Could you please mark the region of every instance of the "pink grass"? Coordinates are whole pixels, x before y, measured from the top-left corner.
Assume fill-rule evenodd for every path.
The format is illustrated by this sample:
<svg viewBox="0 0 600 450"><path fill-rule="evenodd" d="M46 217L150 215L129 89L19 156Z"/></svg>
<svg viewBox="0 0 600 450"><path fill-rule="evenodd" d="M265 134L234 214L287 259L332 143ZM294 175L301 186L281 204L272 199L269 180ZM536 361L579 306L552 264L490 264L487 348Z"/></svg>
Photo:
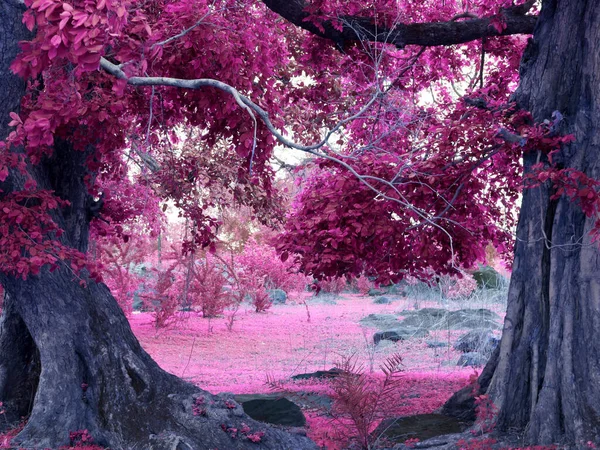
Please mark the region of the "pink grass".
<svg viewBox="0 0 600 450"><path fill-rule="evenodd" d="M290 375L331 368L344 357L354 356L368 373L373 365L375 376L380 376L379 366L391 353L400 352L404 363L403 382L397 394L394 411L398 415L405 415L429 413L440 407L451 394L466 384L473 369L455 367L460 354L452 349L429 349L422 338L397 343L385 342L373 353L372 337L375 329L361 326L359 320L371 313L390 314L412 308L414 301L398 300L386 305L374 304L372 298L348 294L337 299L335 305L312 302L308 294L302 294L308 303L311 318L308 322L305 305L299 303L275 306L265 313L255 313L249 304L239 311L232 332L227 330L225 318L205 319L194 313L182 313L177 326L164 330L155 330L150 313L134 314L130 319L133 329L144 347L162 367L174 374L183 377L212 392L254 393L269 392L270 388L266 384L267 376L280 381L286 390L330 393L327 383L313 380L289 382ZM340 423L333 423L320 412L314 410L307 412L309 435L328 449L342 448L344 443L335 436L332 430L340 427ZM452 342L465 331L442 330L431 333L430 339Z"/></svg>

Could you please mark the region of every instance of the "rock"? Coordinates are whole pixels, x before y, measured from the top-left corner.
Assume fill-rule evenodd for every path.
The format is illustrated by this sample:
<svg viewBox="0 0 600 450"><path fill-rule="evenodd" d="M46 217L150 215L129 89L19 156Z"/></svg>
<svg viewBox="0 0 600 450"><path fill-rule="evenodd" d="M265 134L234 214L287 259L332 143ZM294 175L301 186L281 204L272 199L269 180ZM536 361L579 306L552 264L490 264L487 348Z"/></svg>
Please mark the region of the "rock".
<svg viewBox="0 0 600 450"><path fill-rule="evenodd" d="M371 288L367 293L368 296L379 296L383 295L387 293L385 290L381 289Z"/></svg>
<svg viewBox="0 0 600 450"><path fill-rule="evenodd" d="M305 373L294 375L290 378L296 380L316 378L320 379L323 378L334 378L340 375L343 371L338 368L332 368L328 370L320 370L315 372L309 373Z"/></svg>
<svg viewBox="0 0 600 450"><path fill-rule="evenodd" d="M133 295L133 299L132 308L135 311L142 311L144 307L144 303L142 299L139 294L139 291L135 291Z"/></svg>
<svg viewBox="0 0 600 450"><path fill-rule="evenodd" d="M447 342L439 341L426 341L428 348L442 348L449 347L449 345Z"/></svg>
<svg viewBox="0 0 600 450"><path fill-rule="evenodd" d="M269 296L273 304L285 304L288 297L286 292L284 290L280 289L272 289L268 291Z"/></svg>
<svg viewBox="0 0 600 450"><path fill-rule="evenodd" d="M468 352L470 353L465 353L458 359L457 366L465 367L470 366L475 367L479 367L484 366L489 358L477 352Z"/></svg>
<svg viewBox="0 0 600 450"><path fill-rule="evenodd" d="M440 414L424 414L419 415L384 419L373 432L371 436L374 441L378 440L387 441L394 443L403 443L409 439L416 439L423 441L438 436L463 432L470 424L455 418Z"/></svg>
<svg viewBox="0 0 600 450"><path fill-rule="evenodd" d="M389 304L391 303L391 299L387 297L383 296L379 296L381 297L377 297L374 301L375 304Z"/></svg>
<svg viewBox="0 0 600 450"><path fill-rule="evenodd" d="M306 419L299 406L286 398L275 395L268 395L256 394L254 395L240 395L235 397L236 401L240 403L245 413L252 418L259 421L279 425L298 427L303 427L306 423Z"/></svg>
<svg viewBox="0 0 600 450"><path fill-rule="evenodd" d="M490 330L484 329L477 329L467 333L460 337L454 345L453 348L464 353L476 352L489 357L493 352L499 343L499 339L493 336Z"/></svg>
<svg viewBox="0 0 600 450"><path fill-rule="evenodd" d="M500 327L499 323L502 319L497 314L487 309L463 309L449 312L447 318L447 322L450 329L475 329L480 328L499 329Z"/></svg>
<svg viewBox="0 0 600 450"><path fill-rule="evenodd" d="M387 293L390 294L400 295L404 295L404 290L405 286L400 284L391 284L387 289Z"/></svg>
<svg viewBox="0 0 600 450"><path fill-rule="evenodd" d="M372 327L383 330L394 328L400 325L400 323L395 315L389 314L369 314L369 315L361 319L360 321L360 325Z"/></svg>
<svg viewBox="0 0 600 450"><path fill-rule="evenodd" d="M489 266L481 266L478 270L473 273L473 277L477 283L478 288L483 289L499 289L502 284L502 276L493 268Z"/></svg>
<svg viewBox="0 0 600 450"><path fill-rule="evenodd" d="M400 314L406 317L401 323L406 326L416 327L430 329L442 329L447 327L446 323L446 319L449 313L446 309L438 308L424 308L416 310L403 310Z"/></svg>
<svg viewBox="0 0 600 450"><path fill-rule="evenodd" d="M395 342L402 340L407 340L413 338L421 338L426 336L430 333L426 330L421 328L407 327L400 327L390 330L380 331L374 334L373 339L376 345L383 340L389 340Z"/></svg>
<svg viewBox="0 0 600 450"><path fill-rule="evenodd" d="M406 316L401 325L431 329L471 329L478 328L499 329L500 316L493 312L487 309L463 309L454 311L450 311L439 308L423 308L423 309L412 311L403 311L399 314Z"/></svg>

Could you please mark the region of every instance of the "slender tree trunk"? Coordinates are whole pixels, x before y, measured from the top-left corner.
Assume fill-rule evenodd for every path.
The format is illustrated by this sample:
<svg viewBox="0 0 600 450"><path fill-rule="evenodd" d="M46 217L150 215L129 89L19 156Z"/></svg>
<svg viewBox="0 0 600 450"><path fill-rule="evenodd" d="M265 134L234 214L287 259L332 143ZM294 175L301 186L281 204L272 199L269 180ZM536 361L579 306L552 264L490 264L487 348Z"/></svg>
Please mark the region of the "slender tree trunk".
<svg viewBox="0 0 600 450"><path fill-rule="evenodd" d="M600 254L598 242L593 243L590 234L597 217L586 218L579 205L565 196L552 201L553 187L548 183L540 187L525 190L518 224L514 266L508 297L508 307L500 347L484 371L480 383L499 409L498 429L524 429L530 442L538 444L600 442ZM532 112L535 121L552 120L553 111L559 111L565 118L559 125L560 133L575 135L576 142L564 148L553 160L560 167L578 169L594 179L600 179L600 13L600 2L593 0L546 0L537 27L524 56L521 69L521 84L515 96L519 106ZM525 172L544 157L536 152L524 155ZM462 392L455 395L445 407L449 410L466 395Z"/></svg>
<svg viewBox="0 0 600 450"><path fill-rule="evenodd" d="M24 279L0 273L0 282L7 292L0 324L0 400L7 412L5 417L12 419L28 416L27 424L12 442L25 448L55 448L69 443L69 432L87 430L98 444L115 449L193 450L210 449L312 449L317 447L310 440L252 420L224 397L214 396L162 370L140 346L119 306L105 285L79 279L66 266L53 272L43 268L40 274ZM62 242L81 251L87 251L89 232L89 208L91 199L84 182L86 153L74 151L68 142L56 140L53 157L30 169L39 187L54 190L59 197L69 200L70 205L52 216L64 230ZM24 7L19 0L1 0L0 5L0 141L11 132L7 125L9 111L19 112L20 101L25 91L25 83L11 74L8 68L18 51L17 42L29 37L21 22ZM238 432L233 438L231 428L242 429L242 423L247 424L252 432L265 431L260 444L254 443ZM0 187L4 193L20 189L23 179L18 173L13 172Z"/></svg>

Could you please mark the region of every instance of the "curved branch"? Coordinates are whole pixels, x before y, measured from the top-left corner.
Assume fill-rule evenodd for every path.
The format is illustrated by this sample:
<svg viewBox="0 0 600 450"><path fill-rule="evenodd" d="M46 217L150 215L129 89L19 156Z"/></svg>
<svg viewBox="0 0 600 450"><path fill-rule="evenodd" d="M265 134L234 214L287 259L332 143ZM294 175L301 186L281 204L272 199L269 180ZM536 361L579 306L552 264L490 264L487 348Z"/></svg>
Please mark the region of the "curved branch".
<svg viewBox="0 0 600 450"><path fill-rule="evenodd" d="M322 29L308 19L309 15L305 10L307 3L303 0L261 0L271 10L295 25L323 38L331 40L343 49L344 42L367 41L391 43L400 49L408 45L416 45L428 47L433 46L460 44L487 37L523 34L532 34L537 20L537 16L527 15L534 2L530 1L525 4L503 9L500 15L507 27L500 32L492 25L494 17L474 18L462 21L450 20L446 22L437 22L406 24L398 24L392 30L373 23L372 19L364 17L342 16L338 19L343 25L341 31L335 28L329 20L321 23Z"/></svg>
<svg viewBox="0 0 600 450"><path fill-rule="evenodd" d="M190 80L167 77L129 77L116 65L102 57L100 61L100 67L108 73L119 79L127 81L127 84L134 86L168 86L187 89L200 89L204 87L210 87L218 89L231 95L242 109L248 112L251 117L255 120L255 114L261 119L267 128L280 143L288 147L305 152L313 151L326 145L330 138L334 134L346 124L356 119L366 112L372 105L382 94L380 91L376 92L370 100L355 114L337 123L336 126L329 130L325 136L321 141L311 145L301 145L290 140L281 134L271 121L268 113L258 105L247 97L243 95L235 88L223 82L213 79L196 79Z"/></svg>
<svg viewBox="0 0 600 450"><path fill-rule="evenodd" d="M347 170L376 195L385 200L397 203L403 207L414 212L423 221L415 226L428 224L441 230L449 239L452 256L454 261L454 253L452 235L437 222L441 220L460 226L454 221L440 215L433 217L425 211L413 205L407 200L393 183L382 178L359 174L352 166L339 158L322 151L322 147L326 145L331 136L348 123L363 115L384 92L377 90L370 100L355 114L341 121L326 133L325 137L320 142L310 145L303 145L293 142L282 135L272 123L267 112L233 87L223 82L212 79L197 79L189 80L166 77L129 77L116 65L102 57L100 61L100 67L117 78L126 81L128 85L139 86L168 86L187 89L199 89L205 87L212 87L223 91L233 96L240 107L248 112L255 122L257 114L271 133L282 144L290 148L296 149L333 162ZM394 198L384 193L373 184L378 182L391 189L399 198Z"/></svg>

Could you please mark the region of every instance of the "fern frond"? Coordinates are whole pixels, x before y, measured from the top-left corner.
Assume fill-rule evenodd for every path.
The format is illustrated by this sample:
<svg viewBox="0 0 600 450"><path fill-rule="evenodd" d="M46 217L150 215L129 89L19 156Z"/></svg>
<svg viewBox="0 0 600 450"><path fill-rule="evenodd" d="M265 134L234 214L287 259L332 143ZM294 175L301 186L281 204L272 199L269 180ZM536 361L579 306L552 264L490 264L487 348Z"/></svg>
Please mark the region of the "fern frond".
<svg viewBox="0 0 600 450"><path fill-rule="evenodd" d="M395 375L402 371L401 367L402 363L402 356L398 353L394 353L387 358L380 367L383 372L387 378L391 378Z"/></svg>

